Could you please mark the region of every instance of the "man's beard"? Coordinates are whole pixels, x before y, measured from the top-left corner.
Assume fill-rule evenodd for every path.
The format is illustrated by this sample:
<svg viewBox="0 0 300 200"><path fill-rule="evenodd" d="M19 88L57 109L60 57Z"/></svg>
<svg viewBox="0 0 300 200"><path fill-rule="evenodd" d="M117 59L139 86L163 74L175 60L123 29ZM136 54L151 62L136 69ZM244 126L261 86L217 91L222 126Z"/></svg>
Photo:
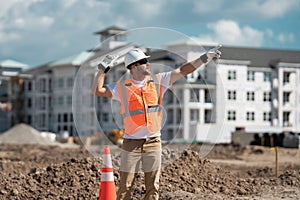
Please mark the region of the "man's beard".
<svg viewBox="0 0 300 200"><path fill-rule="evenodd" d="M144 69L139 69L139 71L140 71L142 75L150 75L151 74L150 70Z"/></svg>
<svg viewBox="0 0 300 200"><path fill-rule="evenodd" d="M150 75L152 73L150 71L144 70L143 73L143 75Z"/></svg>

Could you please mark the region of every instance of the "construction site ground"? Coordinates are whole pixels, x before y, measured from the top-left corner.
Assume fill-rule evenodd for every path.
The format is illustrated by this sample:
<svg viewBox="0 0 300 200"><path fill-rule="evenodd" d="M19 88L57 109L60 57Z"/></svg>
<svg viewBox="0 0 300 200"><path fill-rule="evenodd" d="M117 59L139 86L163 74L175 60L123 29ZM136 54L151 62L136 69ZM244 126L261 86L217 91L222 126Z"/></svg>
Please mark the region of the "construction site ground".
<svg viewBox="0 0 300 200"><path fill-rule="evenodd" d="M199 154L201 144L193 144L181 152L175 152L174 148L164 148L163 159L170 159L170 156L179 156L162 169L160 188L160 199L276 199L300 199L300 153L298 149L278 148L279 170L278 178L275 174L275 152L266 147L250 146L243 147L238 145L226 144L215 145L206 157L202 158ZM0 144L0 199L97 199L99 195L99 187L101 172L101 158L97 158L84 148L79 146L75 147L66 147L53 145L25 144ZM133 199L142 199L145 189L143 182L143 174L137 174L133 192ZM118 148L111 145L113 164L116 169L119 164ZM113 169L117 188L119 183L119 170ZM181 144L174 144L177 148Z"/></svg>

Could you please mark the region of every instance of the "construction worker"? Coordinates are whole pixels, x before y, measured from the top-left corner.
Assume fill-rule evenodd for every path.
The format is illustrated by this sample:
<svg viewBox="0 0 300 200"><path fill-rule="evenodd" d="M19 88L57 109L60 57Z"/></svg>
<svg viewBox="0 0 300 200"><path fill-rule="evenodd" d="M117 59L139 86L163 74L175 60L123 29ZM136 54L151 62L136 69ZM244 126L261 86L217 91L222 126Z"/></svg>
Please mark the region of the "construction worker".
<svg viewBox="0 0 300 200"><path fill-rule="evenodd" d="M117 199L121 200L125 199L127 200L131 199L131 188L140 165L145 175L145 184L146 190L145 199L159 199L159 182L161 163L161 141L162 109L162 97L165 92L174 82L191 73L203 64L214 58L220 58L221 52L216 48L212 49L198 58L179 67L171 71L152 75L150 71L150 64L148 60L149 57L140 48L136 48L129 51L125 56L125 67L130 71L132 78L105 85L104 84L105 75L109 71L109 67L104 69L100 69L96 76L93 88L93 91L96 96L108 97L120 101L121 106L120 113L123 117L124 127L124 132L121 156L120 173L120 182Z"/></svg>

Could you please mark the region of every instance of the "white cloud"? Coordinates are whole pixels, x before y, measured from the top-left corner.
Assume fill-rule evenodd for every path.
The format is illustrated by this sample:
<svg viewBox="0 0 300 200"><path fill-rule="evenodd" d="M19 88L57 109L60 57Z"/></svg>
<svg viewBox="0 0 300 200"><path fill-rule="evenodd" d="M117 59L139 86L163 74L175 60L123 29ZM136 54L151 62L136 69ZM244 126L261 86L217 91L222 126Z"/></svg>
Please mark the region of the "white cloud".
<svg viewBox="0 0 300 200"><path fill-rule="evenodd" d="M267 29L265 32L268 37L272 38L274 35L273 31L271 29Z"/></svg>
<svg viewBox="0 0 300 200"><path fill-rule="evenodd" d="M78 1L76 0L61 0L61 3L64 8L67 8L71 6Z"/></svg>
<svg viewBox="0 0 300 200"><path fill-rule="evenodd" d="M223 18L228 18L238 20L243 19L250 20L248 19L254 20L261 19L259 20L266 19L270 19L279 18L287 14L292 11L297 11L297 9L299 13L300 4L299 0L284 0L280 1L276 0L249 0L251 1L232 0L228 1L224 0L193 0L191 10L195 11L199 15L208 18L214 19L222 17Z"/></svg>
<svg viewBox="0 0 300 200"><path fill-rule="evenodd" d="M13 32L4 32L0 31L0 43L8 43L12 41L16 41L21 39L21 35L19 33Z"/></svg>
<svg viewBox="0 0 300 200"><path fill-rule="evenodd" d="M224 2L224 0L209 0L211 1L203 0L193 0L192 7L190 8L194 9L192 10L200 14L202 13L211 14L211 16L213 16L219 12L222 8L222 6Z"/></svg>
<svg viewBox="0 0 300 200"><path fill-rule="evenodd" d="M54 23L54 19L51 17L47 16L43 16L37 21L37 25L39 25L43 27L44 29L44 27L48 27L50 26Z"/></svg>
<svg viewBox="0 0 300 200"><path fill-rule="evenodd" d="M203 31L204 34L207 29L205 26L208 22L216 22L208 24L208 29L213 33L200 36L208 41L221 42L225 44L260 46L268 39L272 39L269 43L281 41L283 43L291 42L298 39L294 34L283 34L279 35L275 30L268 29L267 19L277 18L291 11L295 8L299 7L299 0L278 1L279 0L255 0L247 1L233 0L229 1L223 0L150 0L146 1L134 0L124 0L121 2L117 0L25 0L8 0L1 2L0 13L0 42L2 49L11 49L11 52L16 54L21 55L19 52L31 54L33 59L47 60L68 55L85 49L97 44L98 40L97 36L93 36L92 33L112 25L116 25L125 28L129 29L141 27L154 26L175 29L186 28L187 32L192 31ZM250 26L241 25L240 22L252 24L262 22L258 20L263 20L264 25L259 27L265 27L266 30L259 30L252 25ZM34 49L39 49L41 56L36 56ZM253 20L249 16L257 17ZM219 20L221 19L232 19L230 20ZM32 48L32 52L27 50Z"/></svg>
<svg viewBox="0 0 300 200"><path fill-rule="evenodd" d="M276 0L269 0L262 3L263 4L259 4L253 9L254 11L256 10L262 14L268 17L280 17L287 13L287 12L295 7L299 7L299 0L280 1Z"/></svg>
<svg viewBox="0 0 300 200"><path fill-rule="evenodd" d="M24 28L25 26L25 22L24 18L16 18L14 21L15 26L18 28Z"/></svg>
<svg viewBox="0 0 300 200"><path fill-rule="evenodd" d="M15 5L15 3L19 1L20 0L12 0L8 1L3 1L1 2L0 11L0 18L5 16L7 12L11 7Z"/></svg>
<svg viewBox="0 0 300 200"><path fill-rule="evenodd" d="M284 43L289 43L294 42L295 38L294 34L290 33L284 34L286 33L280 33L277 38L279 42Z"/></svg>
<svg viewBox="0 0 300 200"><path fill-rule="evenodd" d="M232 9L233 16L236 12L240 15L251 15L251 18L261 17L268 18L277 18L282 16L290 11L290 10L299 8L299 0L277 1L279 0L263 0L265 1L257 0L253 0L249 1L238 1L241 3L237 4L236 9Z"/></svg>
<svg viewBox="0 0 300 200"><path fill-rule="evenodd" d="M165 5L165 1L157 0L153 0L143 1L141 4L141 1L133 0L128 0L129 3L130 1L130 5L128 6L133 6L133 11L132 15L137 15L135 16L139 18L137 19L149 20L154 19L163 12L164 12L163 8L166 9L168 8L163 6L168 6L167 5L167 4ZM125 4L127 3L125 2L124 2Z"/></svg>
<svg viewBox="0 0 300 200"><path fill-rule="evenodd" d="M238 23L234 21L230 20L221 20L214 23L209 23L208 28L212 30L212 34L208 35L200 35L200 38L203 38L209 41L214 42L222 43L227 45L244 46L259 46L263 43L264 39L264 32L255 29L248 26L240 27Z"/></svg>

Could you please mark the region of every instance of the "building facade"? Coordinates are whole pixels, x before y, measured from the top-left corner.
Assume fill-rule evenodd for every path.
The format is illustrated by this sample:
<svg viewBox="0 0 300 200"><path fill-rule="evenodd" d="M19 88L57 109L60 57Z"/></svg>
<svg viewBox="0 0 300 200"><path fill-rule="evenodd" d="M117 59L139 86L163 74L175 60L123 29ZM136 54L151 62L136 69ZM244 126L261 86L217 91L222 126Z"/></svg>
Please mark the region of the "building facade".
<svg viewBox="0 0 300 200"><path fill-rule="evenodd" d="M14 60L5 60L0 62L0 102L1 106L0 107L5 107L6 104L13 105L13 111L9 111L5 109L0 109L0 133L5 131L10 128L13 124L13 122L19 118L21 116L15 111L18 111L22 104L22 99L19 98L21 90L20 86L22 85L22 82L20 81L19 74L24 70L28 68L28 65L19 62Z"/></svg>
<svg viewBox="0 0 300 200"><path fill-rule="evenodd" d="M222 58L201 67L191 74L177 82L168 90L164 97L164 124L162 132L163 139L168 140L177 139L213 142L231 142L231 132L241 128L247 132L270 132L279 133L284 131L299 132L300 128L300 51L292 51L271 49L249 48L222 46ZM25 122L40 130L58 133L67 132L71 135L92 135L98 132L105 132L115 129L122 129L122 121L118 112L118 103L110 99L96 97L90 92L96 71L97 63L107 54L119 55L118 64L106 75L106 84L119 80L123 76L130 77L129 73L124 66L124 56L131 48L140 47L149 55L153 73L172 70L185 62L194 59L204 53L202 46L206 49L212 48L216 44L203 44L192 38L182 41L176 41L168 46L165 50L149 49L137 44L127 43L125 39L126 35L123 30L116 27L111 27L96 33L101 36L102 45L93 49L68 58L43 65L25 72L33 76L24 80L24 105L22 111Z"/></svg>

